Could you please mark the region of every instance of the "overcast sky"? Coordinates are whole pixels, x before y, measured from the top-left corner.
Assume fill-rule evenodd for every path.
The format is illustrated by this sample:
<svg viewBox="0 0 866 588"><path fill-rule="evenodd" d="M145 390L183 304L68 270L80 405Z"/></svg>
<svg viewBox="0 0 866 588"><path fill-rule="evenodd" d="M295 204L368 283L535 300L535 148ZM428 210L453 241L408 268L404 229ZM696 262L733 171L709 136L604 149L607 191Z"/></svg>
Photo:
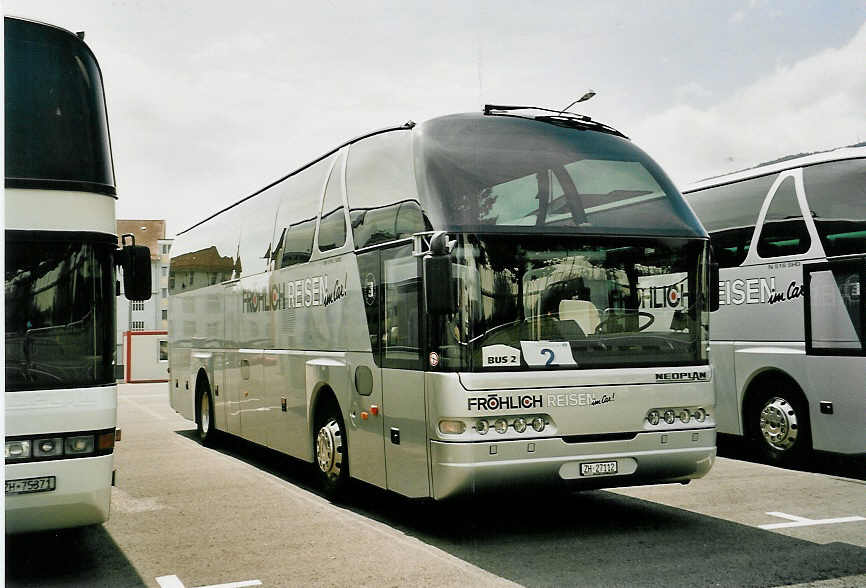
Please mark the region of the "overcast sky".
<svg viewBox="0 0 866 588"><path fill-rule="evenodd" d="M4 13L45 21L77 32L82 30L100 62L105 81L119 196L119 218L165 218L172 235L346 140L372 129L454 112L478 111L484 103L526 104L562 108L592 87L598 94L579 110L620 129L657 159L679 185L786 155L866 141L866 0L677 2L671 1L457 2L313 2L109 0L3 0Z"/></svg>

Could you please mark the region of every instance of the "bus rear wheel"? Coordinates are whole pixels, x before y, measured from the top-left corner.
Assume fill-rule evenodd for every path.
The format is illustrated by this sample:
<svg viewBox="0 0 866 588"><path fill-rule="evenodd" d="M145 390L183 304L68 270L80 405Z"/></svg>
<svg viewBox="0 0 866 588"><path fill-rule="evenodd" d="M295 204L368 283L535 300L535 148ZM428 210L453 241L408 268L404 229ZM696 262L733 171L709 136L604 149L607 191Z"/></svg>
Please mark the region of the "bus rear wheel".
<svg viewBox="0 0 866 588"><path fill-rule="evenodd" d="M198 386L199 391L198 395L197 410L197 431L200 440L203 445L208 446L212 445L217 434L214 422L214 416L212 396L209 388L206 384Z"/></svg>
<svg viewBox="0 0 866 588"><path fill-rule="evenodd" d="M315 459L317 470L323 490L331 498L339 497L345 489L348 479L348 455L345 430L342 420L337 414L330 414L319 424L314 441L315 449Z"/></svg>
<svg viewBox="0 0 866 588"><path fill-rule="evenodd" d="M811 438L808 411L806 405L798 391L791 384L783 383L776 386L776 390L762 395L752 406L752 432L760 453L768 462L781 465L795 463L803 459L811 450Z"/></svg>

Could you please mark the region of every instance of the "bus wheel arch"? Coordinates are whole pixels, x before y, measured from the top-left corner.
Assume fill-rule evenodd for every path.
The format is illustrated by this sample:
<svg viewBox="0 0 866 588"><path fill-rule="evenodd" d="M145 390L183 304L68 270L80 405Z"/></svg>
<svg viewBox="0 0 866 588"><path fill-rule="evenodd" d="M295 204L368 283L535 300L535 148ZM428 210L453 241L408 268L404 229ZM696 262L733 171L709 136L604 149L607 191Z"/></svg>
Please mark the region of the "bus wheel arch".
<svg viewBox="0 0 866 588"><path fill-rule="evenodd" d="M215 439L217 433L215 423L215 417L213 396L208 377L204 369L200 368L196 376L195 391L195 419L197 427L197 432L200 440L203 445L211 445Z"/></svg>
<svg viewBox="0 0 866 588"><path fill-rule="evenodd" d="M745 436L765 459L771 463L784 464L798 461L811 451L811 422L806 397L798 383L789 375L781 371L769 369L755 375L748 385L743 401L743 416Z"/></svg>
<svg viewBox="0 0 866 588"><path fill-rule="evenodd" d="M349 466L348 443L345 424L336 395L328 385L324 384L317 389L313 406L312 421L313 462L323 490L331 498L338 498L346 488L349 477Z"/></svg>

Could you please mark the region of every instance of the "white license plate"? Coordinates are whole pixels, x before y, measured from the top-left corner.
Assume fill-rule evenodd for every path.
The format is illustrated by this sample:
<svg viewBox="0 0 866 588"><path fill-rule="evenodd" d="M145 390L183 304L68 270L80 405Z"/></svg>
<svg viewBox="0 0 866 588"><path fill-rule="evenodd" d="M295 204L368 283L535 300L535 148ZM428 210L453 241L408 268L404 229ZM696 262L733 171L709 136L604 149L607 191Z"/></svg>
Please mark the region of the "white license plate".
<svg viewBox="0 0 866 588"><path fill-rule="evenodd" d="M56 489L56 476L47 476L42 477L14 480L5 480L5 495L41 492L52 491Z"/></svg>
<svg viewBox="0 0 866 588"><path fill-rule="evenodd" d="M608 475L617 473L617 461L609 461L607 462L581 463L580 466L580 476L587 476Z"/></svg>

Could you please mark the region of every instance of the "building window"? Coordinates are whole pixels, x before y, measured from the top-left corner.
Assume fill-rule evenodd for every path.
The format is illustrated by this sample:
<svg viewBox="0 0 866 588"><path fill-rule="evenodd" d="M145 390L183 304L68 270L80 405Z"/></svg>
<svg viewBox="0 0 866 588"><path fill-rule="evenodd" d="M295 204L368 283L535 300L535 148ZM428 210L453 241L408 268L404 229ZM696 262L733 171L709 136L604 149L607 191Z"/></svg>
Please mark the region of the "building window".
<svg viewBox="0 0 866 588"><path fill-rule="evenodd" d="M168 361L168 344L167 340L159 340L159 361Z"/></svg>
<svg viewBox="0 0 866 588"><path fill-rule="evenodd" d="M131 330L134 331L139 331L144 330L144 321L132 321L131 324Z"/></svg>
<svg viewBox="0 0 866 588"><path fill-rule="evenodd" d="M164 277L168 275L168 266L162 266L161 269L161 275Z"/></svg>
<svg viewBox="0 0 866 588"><path fill-rule="evenodd" d="M161 312L161 316L162 320L168 320L168 313L167 309L163 309Z"/></svg>
<svg viewBox="0 0 866 588"><path fill-rule="evenodd" d="M144 309L144 302L142 301L134 301L130 304L132 304L132 310L135 311L143 311Z"/></svg>
<svg viewBox="0 0 866 588"><path fill-rule="evenodd" d="M161 253L164 254L168 254L170 250L170 244L164 244L162 245L161 246Z"/></svg>

